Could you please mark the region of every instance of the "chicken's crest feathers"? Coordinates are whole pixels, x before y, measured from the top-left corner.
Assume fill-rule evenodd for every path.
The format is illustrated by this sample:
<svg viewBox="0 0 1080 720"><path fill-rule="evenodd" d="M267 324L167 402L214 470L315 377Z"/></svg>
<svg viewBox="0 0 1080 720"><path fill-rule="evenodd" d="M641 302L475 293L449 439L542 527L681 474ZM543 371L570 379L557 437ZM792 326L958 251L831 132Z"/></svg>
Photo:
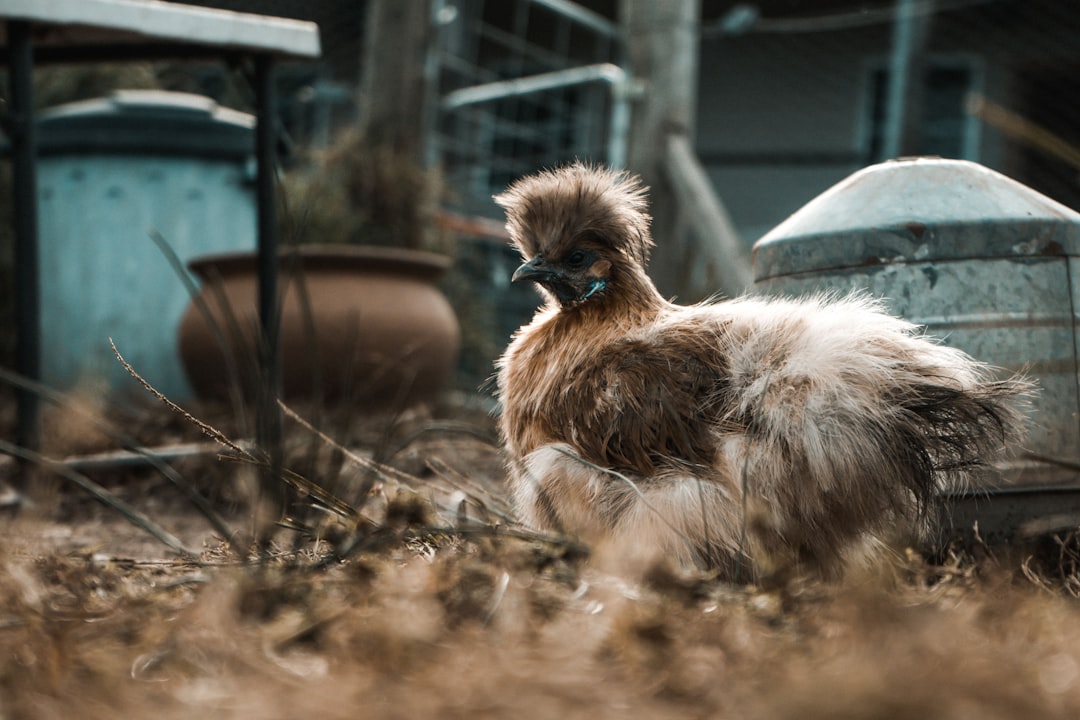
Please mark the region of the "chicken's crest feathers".
<svg viewBox="0 0 1080 720"><path fill-rule="evenodd" d="M518 180L493 200L507 212L507 228L513 243L525 258L531 258L539 254L556 258L572 244L586 238L612 249L644 269L653 245L649 227L651 219L647 211L647 190L638 176L624 171L616 171L579 162L564 167L544 171Z"/></svg>

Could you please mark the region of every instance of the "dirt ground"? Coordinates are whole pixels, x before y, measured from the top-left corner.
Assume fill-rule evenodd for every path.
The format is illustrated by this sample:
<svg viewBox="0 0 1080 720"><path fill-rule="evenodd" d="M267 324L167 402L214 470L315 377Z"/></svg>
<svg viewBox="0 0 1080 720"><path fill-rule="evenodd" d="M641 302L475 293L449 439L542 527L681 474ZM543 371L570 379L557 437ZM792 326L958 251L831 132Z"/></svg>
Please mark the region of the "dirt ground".
<svg viewBox="0 0 1080 720"><path fill-rule="evenodd" d="M294 524L259 543L257 473L247 464L206 455L176 462L176 469L211 505L232 531L232 547L177 488L147 468L87 470L86 475L176 536L194 555L185 558L67 482L43 486L31 508L7 513L0 525L0 718L466 718L1080 718L1080 602L1076 597L1076 538L1049 538L1042 548L944 553L931 558L902 547L879 564L831 584L792 576L738 585L655 565L630 574L605 561L604 550L518 532L504 518L500 461L486 419L476 416L413 418L392 433L355 431L349 448L386 464L374 480L292 427L286 464L364 512L348 519L324 509L297 511ZM154 415L139 422L151 438L171 442L201 439L182 424ZM102 448L82 428L52 450L86 453ZM313 498L300 494L297 507L309 507Z"/></svg>

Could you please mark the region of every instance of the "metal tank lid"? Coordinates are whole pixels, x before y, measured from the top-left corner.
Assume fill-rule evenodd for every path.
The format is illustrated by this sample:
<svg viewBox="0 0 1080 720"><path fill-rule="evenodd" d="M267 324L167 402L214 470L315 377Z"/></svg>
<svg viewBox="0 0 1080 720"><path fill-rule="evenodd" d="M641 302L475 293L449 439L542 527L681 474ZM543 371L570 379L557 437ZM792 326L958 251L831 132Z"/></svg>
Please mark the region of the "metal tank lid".
<svg viewBox="0 0 1080 720"><path fill-rule="evenodd" d="M254 153L255 116L219 106L212 98L196 94L155 90L118 90L107 96L55 106L40 113L38 119L39 151L42 155L137 154L176 155L216 158L244 158Z"/></svg>
<svg viewBox="0 0 1080 720"><path fill-rule="evenodd" d="M1080 213L1008 177L971 161L925 157L892 160L864 168L822 193L760 239L753 247L754 281L798 273L909 262L996 257L1080 255Z"/></svg>

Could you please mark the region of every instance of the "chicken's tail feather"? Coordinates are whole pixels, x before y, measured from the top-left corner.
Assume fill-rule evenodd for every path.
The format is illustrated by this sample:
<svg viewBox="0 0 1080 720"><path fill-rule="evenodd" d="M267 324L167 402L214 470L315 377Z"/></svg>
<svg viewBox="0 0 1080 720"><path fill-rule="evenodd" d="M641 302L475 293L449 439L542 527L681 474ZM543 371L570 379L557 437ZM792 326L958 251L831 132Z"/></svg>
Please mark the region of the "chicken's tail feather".
<svg viewBox="0 0 1080 720"><path fill-rule="evenodd" d="M907 446L916 449L922 456L918 464L927 470L928 484L910 488L920 501L929 501L941 488L957 489L955 485L969 481L972 472L984 467L1010 443L1018 440L1023 423L1022 410L1031 391L1031 383L1018 378L1008 380L983 382L961 389L935 384L926 384L911 388L901 403L906 415L900 425L905 435L902 442Z"/></svg>

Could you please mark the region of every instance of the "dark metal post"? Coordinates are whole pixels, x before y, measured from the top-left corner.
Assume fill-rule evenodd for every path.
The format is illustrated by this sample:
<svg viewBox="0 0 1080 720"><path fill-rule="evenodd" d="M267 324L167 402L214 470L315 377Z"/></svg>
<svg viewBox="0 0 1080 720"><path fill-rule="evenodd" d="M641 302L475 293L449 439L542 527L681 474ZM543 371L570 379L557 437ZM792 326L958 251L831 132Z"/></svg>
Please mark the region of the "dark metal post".
<svg viewBox="0 0 1080 720"><path fill-rule="evenodd" d="M887 86L886 114L882 157L886 159L918 154L921 129L922 102L926 46L933 9L933 0L918 3L914 0L896 0L895 5L896 10L893 25L892 46Z"/></svg>
<svg viewBox="0 0 1080 720"><path fill-rule="evenodd" d="M16 371L32 380L40 379L40 301L38 243L38 213L36 167L36 133L33 115L33 82L32 75L33 55L29 22L10 20L7 24L11 97L7 128L12 143L15 306L17 339L16 344ZM40 446L40 399L31 391L20 388L17 392L17 445L36 451Z"/></svg>
<svg viewBox="0 0 1080 720"><path fill-rule="evenodd" d="M277 156L277 107L272 58L266 54L255 57L257 189L258 253L258 303L261 333L260 354L260 378L256 428L258 445L267 452L269 465L265 475L264 487L268 498L284 511L284 489L281 478L282 458L282 414L277 402L281 387L281 360L279 330L278 273L278 240L275 195Z"/></svg>

